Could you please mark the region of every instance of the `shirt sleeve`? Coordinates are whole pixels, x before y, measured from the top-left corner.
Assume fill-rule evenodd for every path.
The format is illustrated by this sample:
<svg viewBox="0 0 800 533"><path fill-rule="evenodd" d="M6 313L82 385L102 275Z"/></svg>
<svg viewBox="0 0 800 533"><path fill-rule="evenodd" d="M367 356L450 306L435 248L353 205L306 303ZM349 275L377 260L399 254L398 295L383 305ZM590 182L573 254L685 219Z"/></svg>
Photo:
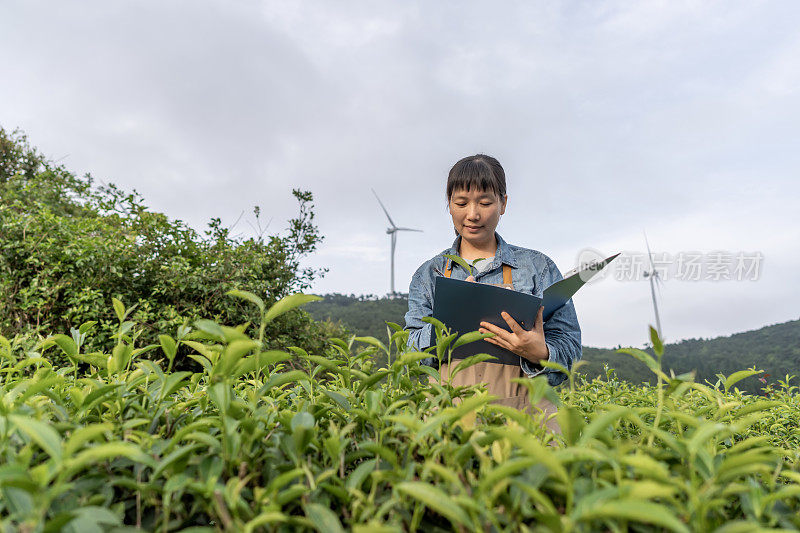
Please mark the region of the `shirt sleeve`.
<svg viewBox="0 0 800 533"><path fill-rule="evenodd" d="M421 268L413 275L409 290L408 301L409 309L405 316L405 330L410 331L408 345L421 352L432 345L432 336L433 328L432 324L421 321L423 317L432 316L433 296L429 287L423 282ZM435 366L436 357L422 359L421 363L430 366Z"/></svg>
<svg viewBox="0 0 800 533"><path fill-rule="evenodd" d="M549 361L557 363L570 370L575 362L581 359L582 355L580 328L572 299L570 299L551 316L544 324L545 341L549 350ZM542 273L542 285L545 289L563 278L557 266L548 257L548 270ZM544 369L550 385L555 386L566 380L566 375L562 372L552 369ZM530 375L542 369L523 361L523 370Z"/></svg>

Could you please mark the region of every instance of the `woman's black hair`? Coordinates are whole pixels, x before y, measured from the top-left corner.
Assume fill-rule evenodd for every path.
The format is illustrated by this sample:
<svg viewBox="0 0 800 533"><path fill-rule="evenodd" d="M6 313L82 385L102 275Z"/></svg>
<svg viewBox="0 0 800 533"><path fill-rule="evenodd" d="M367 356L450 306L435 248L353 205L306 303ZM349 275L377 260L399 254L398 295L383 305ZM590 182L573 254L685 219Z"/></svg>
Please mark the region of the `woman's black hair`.
<svg viewBox="0 0 800 533"><path fill-rule="evenodd" d="M473 186L480 190L493 192L502 200L506 193L505 171L496 158L483 154L477 154L460 159L450 170L448 177L446 189L446 195L448 203L453 192L459 190L471 190Z"/></svg>

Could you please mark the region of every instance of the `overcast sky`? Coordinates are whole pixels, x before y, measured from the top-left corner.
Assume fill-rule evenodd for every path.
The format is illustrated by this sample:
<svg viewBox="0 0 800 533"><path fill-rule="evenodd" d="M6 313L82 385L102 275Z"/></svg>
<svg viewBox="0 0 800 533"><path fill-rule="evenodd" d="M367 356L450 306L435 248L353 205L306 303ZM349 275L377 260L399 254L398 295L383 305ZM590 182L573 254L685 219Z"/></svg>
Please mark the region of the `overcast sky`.
<svg viewBox="0 0 800 533"><path fill-rule="evenodd" d="M761 253L757 280L712 280L678 279L670 262L659 302L667 341L729 334L800 317L800 246L799 184L800 154L800 3L793 1L423 2L1 1L0 12L0 126L25 130L33 144L71 169L140 192L150 206L199 229L217 215L230 225L245 211L236 229L248 233L251 208L259 204L272 232L283 231L298 209L290 190L296 186L314 192L317 220L325 242L306 265L331 269L313 291L385 294L389 289L389 224L369 189L376 189L398 225L423 229L425 233L401 233L398 237L396 286L405 292L417 266L451 245L454 233L443 195L448 169L461 157L483 151L498 158L507 172L509 204L497 230L510 243L543 251L565 272L575 267L580 251L643 253L645 229L653 252L675 259L683 252L699 253L709 267L718 251L748 258ZM574 297L585 345L642 344L654 319L648 280L629 281L618 268Z"/></svg>

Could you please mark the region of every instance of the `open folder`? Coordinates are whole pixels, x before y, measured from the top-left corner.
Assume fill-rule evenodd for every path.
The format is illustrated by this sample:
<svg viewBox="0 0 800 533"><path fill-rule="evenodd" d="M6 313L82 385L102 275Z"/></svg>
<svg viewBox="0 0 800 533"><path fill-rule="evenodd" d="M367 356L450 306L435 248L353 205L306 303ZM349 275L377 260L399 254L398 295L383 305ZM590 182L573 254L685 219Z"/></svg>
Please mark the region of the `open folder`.
<svg viewBox="0 0 800 533"><path fill-rule="evenodd" d="M532 329L540 306L544 305L543 318L545 322L561 307L587 282L620 254L616 254L600 262L595 262L578 269L566 277L545 289L542 299L528 293L519 292L492 285L463 281L440 276L435 279L434 294L433 317L441 321L452 330L461 334L478 330L482 321L488 322L509 331L510 329L500 313L505 310L526 330ZM461 359L480 353L486 353L495 357L491 362L514 365L520 365L520 357L510 351L483 340L461 345L453 351L452 358Z"/></svg>

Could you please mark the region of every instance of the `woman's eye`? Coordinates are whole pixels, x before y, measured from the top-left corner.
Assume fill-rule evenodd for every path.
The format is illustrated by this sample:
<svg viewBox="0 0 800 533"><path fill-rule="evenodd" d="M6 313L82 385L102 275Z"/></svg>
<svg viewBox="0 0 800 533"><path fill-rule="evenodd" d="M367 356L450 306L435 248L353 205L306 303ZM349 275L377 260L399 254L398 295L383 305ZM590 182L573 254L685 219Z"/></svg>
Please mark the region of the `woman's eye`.
<svg viewBox="0 0 800 533"><path fill-rule="evenodd" d="M458 207L462 207L466 206L466 203L457 203L454 205L460 206Z"/></svg>
<svg viewBox="0 0 800 533"><path fill-rule="evenodd" d="M481 203L482 206L487 207L492 205L492 203Z"/></svg>

